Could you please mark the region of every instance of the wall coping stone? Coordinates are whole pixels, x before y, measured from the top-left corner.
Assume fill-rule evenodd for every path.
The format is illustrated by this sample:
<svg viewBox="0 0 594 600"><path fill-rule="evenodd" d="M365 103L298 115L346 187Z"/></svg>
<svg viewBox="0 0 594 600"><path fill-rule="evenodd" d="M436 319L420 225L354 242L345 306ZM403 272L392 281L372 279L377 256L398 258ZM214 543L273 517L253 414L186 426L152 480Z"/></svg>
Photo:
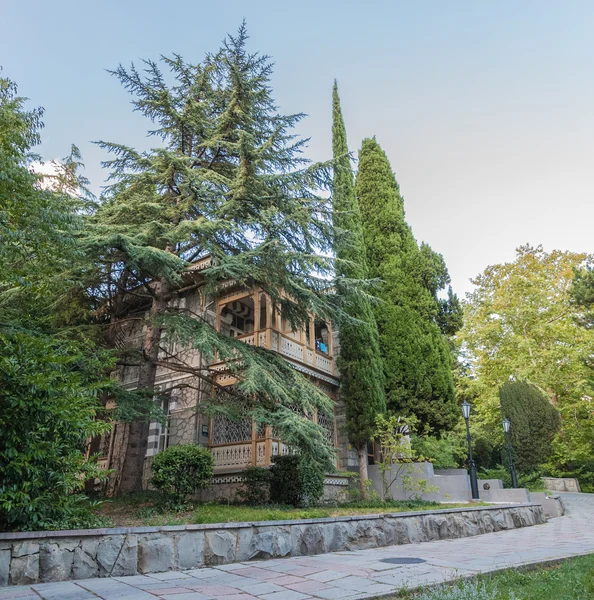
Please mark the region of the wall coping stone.
<svg viewBox="0 0 594 600"><path fill-rule="evenodd" d="M334 522L343 522L405 517L483 511L499 510L504 507L509 508L542 507L536 503L524 503L512 504L508 503L485 506L473 506L424 511L414 511L390 513L362 514L334 517L267 521L234 522L205 524L193 524L173 526L153 526L63 530L20 532L0 532L0 541L57 538L82 537L93 537L100 536L155 533L164 532L177 532L203 530L240 529L244 528L295 525L305 525Z"/></svg>

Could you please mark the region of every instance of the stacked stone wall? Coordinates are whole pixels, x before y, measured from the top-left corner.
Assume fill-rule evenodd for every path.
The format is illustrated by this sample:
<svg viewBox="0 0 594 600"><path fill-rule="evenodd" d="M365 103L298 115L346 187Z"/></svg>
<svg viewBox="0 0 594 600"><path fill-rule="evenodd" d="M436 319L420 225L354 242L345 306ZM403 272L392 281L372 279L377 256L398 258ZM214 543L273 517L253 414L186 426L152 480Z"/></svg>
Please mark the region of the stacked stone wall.
<svg viewBox="0 0 594 600"><path fill-rule="evenodd" d="M316 554L464 537L540 524L545 521L542 507L533 503L506 507L483 507L443 510L421 513L402 513L288 521L87 530L44 532L0 533L0 585L16 585L101 577L111 577L189 569L252 560Z"/></svg>

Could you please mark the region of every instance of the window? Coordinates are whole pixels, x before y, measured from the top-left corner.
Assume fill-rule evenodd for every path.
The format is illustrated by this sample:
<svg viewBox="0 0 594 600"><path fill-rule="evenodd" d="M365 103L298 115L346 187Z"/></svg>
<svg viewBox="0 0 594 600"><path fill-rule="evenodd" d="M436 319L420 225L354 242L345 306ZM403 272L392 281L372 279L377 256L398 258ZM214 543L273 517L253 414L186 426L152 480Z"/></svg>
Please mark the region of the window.
<svg viewBox="0 0 594 600"><path fill-rule="evenodd" d="M165 450L169 445L169 426L170 404L170 398L164 398L161 405L163 412L167 415L167 419L165 425L160 425L160 430L158 444L158 452Z"/></svg>
<svg viewBox="0 0 594 600"><path fill-rule="evenodd" d="M253 302L250 298L240 302L232 302L223 307L221 311L220 324L220 331L225 335L232 337L237 337L254 332L254 319Z"/></svg>

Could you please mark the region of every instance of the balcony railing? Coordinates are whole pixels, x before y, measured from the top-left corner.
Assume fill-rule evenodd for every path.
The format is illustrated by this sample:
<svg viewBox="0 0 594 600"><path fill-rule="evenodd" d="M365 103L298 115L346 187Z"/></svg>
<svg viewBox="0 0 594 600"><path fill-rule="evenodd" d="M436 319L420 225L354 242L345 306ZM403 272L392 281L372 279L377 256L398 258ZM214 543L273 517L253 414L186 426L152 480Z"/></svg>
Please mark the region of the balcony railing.
<svg viewBox="0 0 594 600"><path fill-rule="evenodd" d="M322 372L330 375L334 374L334 359L329 355L313 349L291 337L273 330L265 330L258 332L245 334L235 338L249 345L254 345L257 336L259 346L273 350L290 359L307 365ZM270 335L270 345L268 341Z"/></svg>
<svg viewBox="0 0 594 600"><path fill-rule="evenodd" d="M270 439L253 442L249 441L215 445L209 447L214 459L214 467L218 470L223 470L237 468L242 469L252 465L259 466L268 466L272 463L271 459L280 453L285 455L290 453L290 449L278 439Z"/></svg>

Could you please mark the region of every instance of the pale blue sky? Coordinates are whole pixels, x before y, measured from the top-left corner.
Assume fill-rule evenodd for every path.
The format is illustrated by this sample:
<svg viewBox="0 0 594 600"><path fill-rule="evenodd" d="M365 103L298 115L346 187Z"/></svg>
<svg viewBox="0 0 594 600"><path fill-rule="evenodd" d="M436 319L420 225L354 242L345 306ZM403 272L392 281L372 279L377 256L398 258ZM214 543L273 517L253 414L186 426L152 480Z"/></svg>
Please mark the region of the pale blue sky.
<svg viewBox="0 0 594 600"><path fill-rule="evenodd" d="M555 248L594 252L593 221L594 117L594 1L528 0L394 0L390 1L306 0L294 3L252 0L239 2L103 0L99 2L58 0L52 2L0 0L0 64L33 104L46 107L42 154L46 160L66 155L71 142L80 146L94 190L98 190L105 176L98 163L106 156L89 141L101 139L142 147L147 145L145 121L130 111L130 97L105 70L140 59L176 52L197 63L246 17L251 38L250 48L272 55L277 65L272 86L283 111L309 113L299 131L312 138L308 153L315 160L330 156L330 105L332 80L338 78L351 150L357 151L363 137L375 135L387 152L404 194L408 218L419 241L426 241L446 258L456 292L462 294L472 288L468 280L490 264L513 259L515 246L528 242Z"/></svg>

